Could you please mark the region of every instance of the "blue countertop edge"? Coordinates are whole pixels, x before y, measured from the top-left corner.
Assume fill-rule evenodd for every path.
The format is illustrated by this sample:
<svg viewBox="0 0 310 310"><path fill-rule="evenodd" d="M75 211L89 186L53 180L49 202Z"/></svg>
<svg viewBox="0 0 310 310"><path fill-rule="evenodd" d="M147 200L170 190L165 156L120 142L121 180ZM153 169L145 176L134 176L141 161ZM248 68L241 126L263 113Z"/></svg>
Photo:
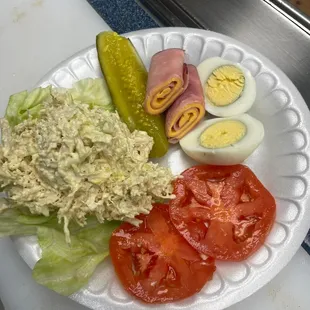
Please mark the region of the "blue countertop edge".
<svg viewBox="0 0 310 310"><path fill-rule="evenodd" d="M139 6L135 0L87 0L89 3L114 31L121 34L122 33L143 29L159 27L159 26L148 13Z"/></svg>

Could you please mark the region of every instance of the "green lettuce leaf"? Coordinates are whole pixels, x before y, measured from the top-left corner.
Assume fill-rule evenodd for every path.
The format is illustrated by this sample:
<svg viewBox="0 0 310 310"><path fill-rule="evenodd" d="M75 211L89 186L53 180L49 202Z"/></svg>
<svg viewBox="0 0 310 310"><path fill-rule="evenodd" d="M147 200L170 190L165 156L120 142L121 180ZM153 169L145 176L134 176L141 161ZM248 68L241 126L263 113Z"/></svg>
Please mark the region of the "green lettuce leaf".
<svg viewBox="0 0 310 310"><path fill-rule="evenodd" d="M47 287L63 295L69 295L77 291L87 284L95 269L109 254L109 240L112 233L121 223L117 221L111 221L100 224L95 217L88 217L86 227L81 227L75 223L69 224L71 244L66 243L65 235L63 231L63 225L58 223L56 215L52 215L48 217L37 215L32 215L25 209L15 209L11 208L0 212L0 237L14 235L37 235L39 244L42 251L42 257L36 264L33 270L33 277L38 283Z"/></svg>
<svg viewBox="0 0 310 310"><path fill-rule="evenodd" d="M46 100L51 97L51 86L44 88L37 88L30 92L26 91L21 92L10 96L8 105L7 107L5 116L11 126L14 126L29 118L30 117L34 118L38 117L40 111L42 107L42 103Z"/></svg>
<svg viewBox="0 0 310 310"><path fill-rule="evenodd" d="M41 215L35 215L31 214L27 208L6 208L8 209L0 210L0 237L22 235L36 235L38 227L42 226L58 230L62 232L63 230L63 225L58 223L57 216L54 214L48 217ZM73 232L83 229L77 223L72 223L71 227ZM1 198L0 205L6 205L6 200ZM90 223L94 224L99 222L91 218L90 219Z"/></svg>
<svg viewBox="0 0 310 310"><path fill-rule="evenodd" d="M65 260L54 254L48 256L39 260L35 266L32 275L36 282L62 295L67 296L72 294L80 289L87 284L96 267L97 267L109 253L102 253L82 257L77 261L73 263L69 261Z"/></svg>
<svg viewBox="0 0 310 310"><path fill-rule="evenodd" d="M20 224L18 220L18 216L23 216L19 210L17 209L9 209L2 211L0 214L0 237L18 235L32 235L36 234L37 229L36 225L28 224Z"/></svg>
<svg viewBox="0 0 310 310"><path fill-rule="evenodd" d="M85 285L86 285L98 264L109 254L108 250L101 253L96 253L87 242L82 241L76 236L71 236L71 246L66 243L64 234L56 230L43 227L39 227L38 230L38 241L42 251L42 258L38 261L33 270L33 277L38 283L47 287L63 295L69 295L75 292Z"/></svg>
<svg viewBox="0 0 310 310"><path fill-rule="evenodd" d="M91 78L87 78L74 83L72 89L54 88L53 91L51 86L44 88L36 88L30 92L24 91L14 94L10 96L5 116L11 126L14 126L29 118L38 118L44 101L53 100L58 95L63 96L64 91L68 92L72 97L73 101L78 104L81 103L87 104L92 108L96 106L110 111L114 111L114 107L108 88L104 79L100 78L93 79Z"/></svg>
<svg viewBox="0 0 310 310"><path fill-rule="evenodd" d="M101 107L106 110L114 111L114 107L108 88L104 79L102 78L97 78L93 79L91 78L87 78L74 83L72 89L69 91L71 94L74 102L88 104L92 108L96 106Z"/></svg>

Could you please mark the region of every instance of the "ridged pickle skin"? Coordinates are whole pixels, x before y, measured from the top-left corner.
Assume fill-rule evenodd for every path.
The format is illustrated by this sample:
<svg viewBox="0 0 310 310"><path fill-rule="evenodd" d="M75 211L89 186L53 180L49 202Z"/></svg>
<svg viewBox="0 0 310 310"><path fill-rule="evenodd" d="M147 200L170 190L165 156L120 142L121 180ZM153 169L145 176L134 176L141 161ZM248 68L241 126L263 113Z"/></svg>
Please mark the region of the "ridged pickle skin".
<svg viewBox="0 0 310 310"><path fill-rule="evenodd" d="M97 35L97 48L99 61L100 65L109 87L113 102L121 118L127 125L132 132L134 129L145 131L154 138L154 145L150 155L152 157L161 157L167 153L169 146L165 133L164 120L161 116L148 115L144 110L143 105L146 93L146 87L148 74L139 56L129 39L120 36L114 32L103 32Z"/></svg>

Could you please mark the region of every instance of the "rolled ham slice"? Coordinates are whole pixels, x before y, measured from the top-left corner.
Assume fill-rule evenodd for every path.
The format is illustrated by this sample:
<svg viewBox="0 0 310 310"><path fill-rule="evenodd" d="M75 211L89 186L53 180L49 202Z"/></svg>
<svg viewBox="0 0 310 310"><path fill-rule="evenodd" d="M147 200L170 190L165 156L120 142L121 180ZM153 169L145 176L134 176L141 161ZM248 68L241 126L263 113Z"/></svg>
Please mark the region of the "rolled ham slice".
<svg viewBox="0 0 310 310"><path fill-rule="evenodd" d="M166 117L166 134L168 138L170 143L176 143L197 125L204 116L205 114L205 106L204 99L203 90L199 76L196 67L192 65L188 65L189 81L188 87L185 91L173 104L168 111Z"/></svg>
<svg viewBox="0 0 310 310"><path fill-rule="evenodd" d="M155 115L162 113L184 92L188 85L188 73L187 66L184 62L185 56L184 50L174 48L161 51L154 55L152 58L148 77L146 98L144 104L145 111L150 114Z"/></svg>

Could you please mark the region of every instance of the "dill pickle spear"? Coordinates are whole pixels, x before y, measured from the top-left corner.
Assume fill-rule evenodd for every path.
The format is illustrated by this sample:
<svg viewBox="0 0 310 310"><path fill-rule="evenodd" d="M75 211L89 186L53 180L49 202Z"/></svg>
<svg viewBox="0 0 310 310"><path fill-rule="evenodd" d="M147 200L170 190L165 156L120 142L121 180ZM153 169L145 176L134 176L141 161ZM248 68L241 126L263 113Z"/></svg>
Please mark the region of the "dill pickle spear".
<svg viewBox="0 0 310 310"><path fill-rule="evenodd" d="M154 145L149 157L161 157L167 153L169 145L165 133L164 119L160 116L149 115L144 111L143 104L146 93L146 87L148 74L140 58L130 40L121 36L114 32L109 31L98 34L96 41L99 62L109 88L113 102L123 122L127 124L128 128L132 131L136 129L147 132L154 140Z"/></svg>

